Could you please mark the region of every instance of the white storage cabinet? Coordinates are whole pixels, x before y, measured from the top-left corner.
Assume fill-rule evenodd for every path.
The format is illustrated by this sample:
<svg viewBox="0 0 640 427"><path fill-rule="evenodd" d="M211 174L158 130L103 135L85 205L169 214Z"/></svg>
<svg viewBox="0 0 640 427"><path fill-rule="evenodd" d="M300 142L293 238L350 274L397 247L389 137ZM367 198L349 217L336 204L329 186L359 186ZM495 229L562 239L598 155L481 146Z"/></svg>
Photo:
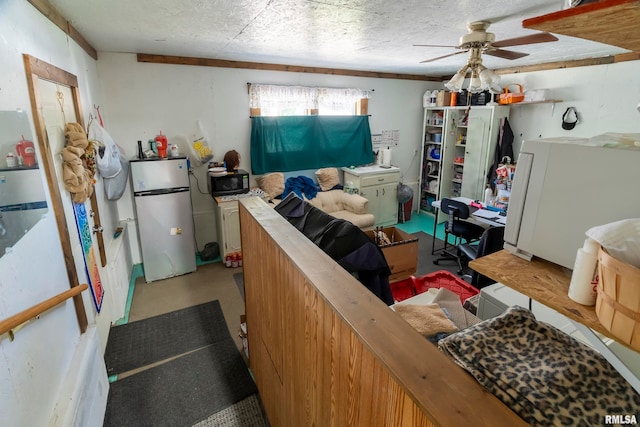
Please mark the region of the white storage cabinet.
<svg viewBox="0 0 640 427"><path fill-rule="evenodd" d="M223 201L218 197L214 198L217 207L216 212L216 227L219 245L222 259L228 254L241 251L240 223L239 220L239 209L237 200L227 201Z"/></svg>
<svg viewBox="0 0 640 427"><path fill-rule="evenodd" d="M424 109L423 131L421 145L422 154L421 158L420 191L420 211L433 214L434 210L431 205L431 201L462 196L477 200L483 199L484 190L487 183L487 174L493 163L500 122L504 118L509 116L509 106L472 106L470 107L428 107ZM434 157L433 153L439 153L439 158Z"/></svg>
<svg viewBox="0 0 640 427"><path fill-rule="evenodd" d="M375 216L375 226L387 226L397 224L398 220L398 209L397 188L400 178L400 170L396 167L384 168L377 165L354 168L343 168L345 185L357 189L358 194L364 197L368 200L368 211Z"/></svg>

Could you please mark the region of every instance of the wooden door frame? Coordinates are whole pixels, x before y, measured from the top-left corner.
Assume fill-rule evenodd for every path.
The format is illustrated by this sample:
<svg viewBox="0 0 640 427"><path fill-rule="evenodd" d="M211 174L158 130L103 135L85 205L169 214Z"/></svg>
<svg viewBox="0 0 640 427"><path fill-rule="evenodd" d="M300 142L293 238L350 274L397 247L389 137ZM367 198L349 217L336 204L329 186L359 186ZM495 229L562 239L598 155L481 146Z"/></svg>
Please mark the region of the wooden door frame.
<svg viewBox="0 0 640 427"><path fill-rule="evenodd" d="M70 236L55 169L55 165L51 151L50 143L47 136L45 120L41 113L41 100L38 82L41 79L69 87L73 97L73 102L77 123L84 126L79 94L78 81L76 76L27 54L23 54L23 58L26 74L33 117L37 138L49 189L57 225L69 282L71 288L79 286L79 282L72 252ZM73 301L81 334L86 331L88 323L85 309L81 293L73 297Z"/></svg>

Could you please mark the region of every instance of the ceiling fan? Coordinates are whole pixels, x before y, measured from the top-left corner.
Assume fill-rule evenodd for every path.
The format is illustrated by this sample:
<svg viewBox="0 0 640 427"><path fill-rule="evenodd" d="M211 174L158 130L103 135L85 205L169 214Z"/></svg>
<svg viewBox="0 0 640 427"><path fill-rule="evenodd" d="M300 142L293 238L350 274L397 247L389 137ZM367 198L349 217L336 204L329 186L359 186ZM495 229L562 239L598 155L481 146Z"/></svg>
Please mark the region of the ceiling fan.
<svg viewBox="0 0 640 427"><path fill-rule="evenodd" d="M490 22L486 21L476 21L468 25L469 33L461 37L459 46L423 45L413 45L417 46L442 47L453 47L461 51L422 61L421 63L431 62L463 53L469 52L468 62L444 85L447 89L456 92L462 91L462 86L468 72L472 72L468 90L471 94L487 90L493 93L498 93L502 91L499 76L482 65L482 53L510 60L521 58L529 54L525 53L502 49L504 47L549 42L558 40L554 35L544 32L495 42L495 34L487 32Z"/></svg>
<svg viewBox="0 0 640 427"><path fill-rule="evenodd" d="M416 44L413 46L430 47L448 47L460 49L460 51L422 61L420 63L426 63L435 61L470 51L470 62L480 60L481 54L485 54L510 60L518 59L528 55L528 53L519 52L502 49L504 47L508 47L556 41L559 40L554 35L544 32L499 41L495 42L495 34L486 31L490 25L490 21L478 21L468 24L468 33L460 38L458 46Z"/></svg>

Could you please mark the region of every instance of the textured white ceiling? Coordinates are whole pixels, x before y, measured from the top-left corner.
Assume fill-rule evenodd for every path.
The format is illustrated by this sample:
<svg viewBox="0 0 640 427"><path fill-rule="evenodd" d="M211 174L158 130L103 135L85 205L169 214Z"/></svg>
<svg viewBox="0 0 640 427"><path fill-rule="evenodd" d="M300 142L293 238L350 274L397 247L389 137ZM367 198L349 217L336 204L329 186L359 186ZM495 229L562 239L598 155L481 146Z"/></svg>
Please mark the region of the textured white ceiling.
<svg viewBox="0 0 640 427"><path fill-rule="evenodd" d="M423 60L456 52L456 48L412 46L418 44L458 45L459 38L467 32L467 23L485 19L492 23L489 31L499 40L532 34L536 32L522 28L521 20L562 9L562 0L255 0L49 0L98 52L104 51L199 57L229 60L437 76L452 74L466 62L466 55L458 55L430 63L419 64ZM620 53L627 50L585 40L557 35L560 41L510 48L506 49L529 53L526 57L513 61L489 56L482 57L485 66L495 69L557 61L605 56Z"/></svg>

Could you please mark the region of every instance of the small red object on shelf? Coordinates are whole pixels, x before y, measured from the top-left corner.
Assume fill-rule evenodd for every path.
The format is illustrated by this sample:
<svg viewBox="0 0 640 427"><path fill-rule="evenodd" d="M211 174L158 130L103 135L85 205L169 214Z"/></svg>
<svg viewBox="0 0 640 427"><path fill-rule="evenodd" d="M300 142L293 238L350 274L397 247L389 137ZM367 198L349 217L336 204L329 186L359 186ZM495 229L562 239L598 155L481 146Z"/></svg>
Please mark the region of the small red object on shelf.
<svg viewBox="0 0 640 427"><path fill-rule="evenodd" d="M155 137L156 147L158 151L159 156L163 158L166 158L167 156L168 140L166 136L162 134L162 130L158 133L160 134Z"/></svg>

